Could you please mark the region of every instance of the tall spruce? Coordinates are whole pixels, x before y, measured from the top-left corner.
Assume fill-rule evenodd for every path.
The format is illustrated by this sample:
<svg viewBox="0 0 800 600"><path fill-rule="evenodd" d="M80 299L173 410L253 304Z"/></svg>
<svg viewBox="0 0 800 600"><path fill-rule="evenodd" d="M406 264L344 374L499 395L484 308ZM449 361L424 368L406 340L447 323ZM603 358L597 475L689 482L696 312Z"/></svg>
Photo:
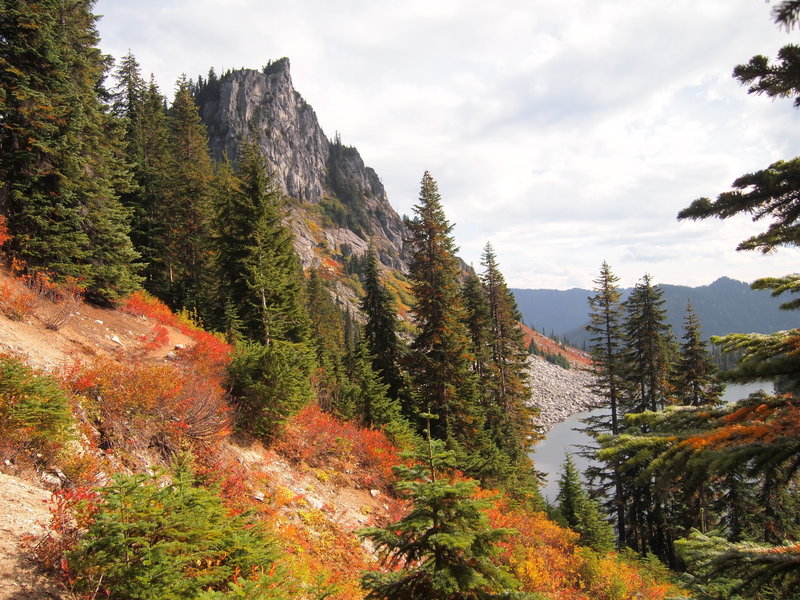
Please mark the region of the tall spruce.
<svg viewBox="0 0 800 600"><path fill-rule="evenodd" d="M528 381L528 354L520 326L521 316L512 293L506 283L491 244L487 242L482 255L481 264L484 269L481 276L489 318L489 345L492 366L491 375L493 382L491 386L493 401L487 416L488 425L495 441L513 462L525 461L534 439L532 422L533 414L527 404L531 391Z"/></svg>
<svg viewBox="0 0 800 600"><path fill-rule="evenodd" d="M342 311L336 306L317 269L311 269L306 286L306 305L311 328L310 343L315 347L317 358L317 370L313 379L318 404L325 410L347 418L354 416L343 400L346 374L345 369L345 349L344 327Z"/></svg>
<svg viewBox="0 0 800 600"><path fill-rule="evenodd" d="M669 394L668 381L670 370L670 361L673 355L673 341L670 327L667 323L662 289L652 285L650 275L644 275L640 282L636 284L625 305L626 312L623 326L625 339L625 376L629 390L628 407L631 412L656 411L664 408Z"/></svg>
<svg viewBox="0 0 800 600"><path fill-rule="evenodd" d="M98 40L91 0L78 1L68 4L54 0L33 3L17 0L5 2L0 23L0 64L0 182L0 214L6 215L9 232L13 237L6 248L15 257L25 262L29 270L46 270L57 278L76 277L82 281L90 298L107 303L138 286L136 256L129 238L129 214L120 203L117 195L129 185L129 173L121 157L121 132L98 95L110 61L97 48Z"/></svg>
<svg viewBox="0 0 800 600"><path fill-rule="evenodd" d="M624 375L624 342L622 328L623 309L621 292L617 286L619 279L612 271L607 262L603 261L598 278L594 280L594 295L589 298L590 323L587 327L590 337L590 351L592 358L592 370L595 377L592 388L595 393L606 400L609 414L587 419L587 430L595 437L604 434L620 434L625 390ZM598 466L592 469L592 478L599 478L602 494L611 498L607 508L614 514L619 546L625 546L627 537L623 478L618 464L614 463L605 468Z"/></svg>
<svg viewBox="0 0 800 600"><path fill-rule="evenodd" d="M167 121L166 100L153 80L147 84L142 77L139 64L133 54L129 53L120 62L115 72L116 86L112 95L112 111L124 127L125 157L130 167L133 178L132 185L120 197L121 201L131 212L131 229L130 236L135 249L141 256L145 288L156 295L163 296L168 292L168 274L164 266L167 257L166 244L172 215L167 211L168 169L170 162L170 147Z"/></svg>
<svg viewBox="0 0 800 600"><path fill-rule="evenodd" d="M160 279L164 282L163 298L174 308L185 307L207 312L212 281L208 278L211 272L210 248L211 236L211 208L213 169L209 151L206 130L200 119L197 107L191 94L189 83L184 77L177 82L177 89L169 114L169 153L164 208L170 224L165 230L165 255Z"/></svg>
<svg viewBox="0 0 800 600"><path fill-rule="evenodd" d="M456 248L451 233L452 227L446 219L436 183L429 173L424 172L418 204L414 206L415 217L407 223L411 236L409 241L411 254L410 273L412 291L415 299L413 313L418 332L411 346L411 374L421 412L437 412L440 416L433 426L433 436L446 441L450 447L458 448L463 457L477 451L476 442L483 429L483 420L479 411L475 381L470 366L469 335L464 325L463 308L460 291L460 267L455 255Z"/></svg>
<svg viewBox="0 0 800 600"><path fill-rule="evenodd" d="M399 326L395 303L391 294L381 280L380 265L374 245L370 243L367 253L367 259L364 274L364 294L360 306L366 317L363 334L372 357L372 366L375 371L388 386L388 393L390 397L401 400L407 412L410 408L406 383L402 367L405 352L403 343L398 334Z"/></svg>
<svg viewBox="0 0 800 600"><path fill-rule="evenodd" d="M705 343L702 339L701 327L697 316L690 303L688 303L684 320L684 334L675 371L675 396L679 404L697 406L718 404L725 387L715 379L716 367L712 361Z"/></svg>
<svg viewBox="0 0 800 600"><path fill-rule="evenodd" d="M242 145L234 183L227 175L228 184L221 186L223 192L217 199L215 245L222 290L232 303L228 316L239 321L244 334L251 339L268 344L274 339L292 342L306 342L309 332L309 322L304 298L302 270L294 248L292 232L283 222L286 201L258 146L251 140Z"/></svg>

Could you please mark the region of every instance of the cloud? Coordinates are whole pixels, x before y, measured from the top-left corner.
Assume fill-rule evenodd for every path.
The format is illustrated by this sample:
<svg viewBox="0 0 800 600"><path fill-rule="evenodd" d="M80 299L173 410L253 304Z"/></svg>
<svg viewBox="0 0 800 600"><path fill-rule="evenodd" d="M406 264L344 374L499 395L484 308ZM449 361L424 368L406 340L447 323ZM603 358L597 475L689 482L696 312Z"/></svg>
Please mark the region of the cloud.
<svg viewBox="0 0 800 600"><path fill-rule="evenodd" d="M661 2L577 0L566 4L538 0L369 2L308 0L285 2L187 0L127 2L100 0L102 48L117 57L132 49L147 73L152 71L167 92L181 72L193 77L214 68L260 67L270 59L290 56L295 87L313 106L327 135L338 131L380 175L398 212L409 214L417 198L420 178L426 168L437 179L457 242L468 261L478 264L481 247L491 238L510 284L520 287L590 285L603 258L633 278L648 270L660 281L707 283L721 274L749 280L760 270L785 269L797 256L745 257L732 250L753 226L746 223L676 223L675 214L695 198L723 192L738 175L800 153L800 141L793 134L797 116L788 102L752 97L730 77L733 66L759 53L770 55L793 38L770 23L769 5L749 0L680 0Z"/></svg>

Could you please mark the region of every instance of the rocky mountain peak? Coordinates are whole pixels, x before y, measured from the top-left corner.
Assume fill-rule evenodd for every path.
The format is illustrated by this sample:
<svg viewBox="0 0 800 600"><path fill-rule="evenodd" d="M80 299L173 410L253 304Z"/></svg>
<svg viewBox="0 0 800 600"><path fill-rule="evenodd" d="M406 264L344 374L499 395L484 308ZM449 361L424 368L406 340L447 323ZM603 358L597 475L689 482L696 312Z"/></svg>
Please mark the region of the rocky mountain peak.
<svg viewBox="0 0 800 600"><path fill-rule="evenodd" d="M365 249L370 238L375 244L382 262L388 267L406 271L406 259L403 244L405 225L389 203L384 187L375 171L367 167L356 149L342 144L338 134L331 141L324 133L313 109L293 87L288 57L266 64L262 70L244 69L232 71L203 83L196 92L201 117L207 128L211 150L216 160L227 158L235 162L241 140L253 135L288 195L302 202L318 205L316 214L321 217L325 245L335 253L341 246L358 253ZM312 248L323 242L302 226L303 217L294 221L299 253L306 267L320 266Z"/></svg>

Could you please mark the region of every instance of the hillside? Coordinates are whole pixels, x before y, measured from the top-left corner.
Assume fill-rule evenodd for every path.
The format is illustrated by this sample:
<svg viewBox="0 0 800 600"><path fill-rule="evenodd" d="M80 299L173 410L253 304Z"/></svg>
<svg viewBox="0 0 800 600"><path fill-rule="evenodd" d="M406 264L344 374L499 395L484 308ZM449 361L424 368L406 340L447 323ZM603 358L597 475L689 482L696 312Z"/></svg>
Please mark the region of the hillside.
<svg viewBox="0 0 800 600"><path fill-rule="evenodd" d="M681 335L687 301L691 303L700 321L705 338L736 332L770 333L795 327L797 319L790 313L779 309L782 300L771 296L768 290L752 290L748 284L725 277L721 277L709 285L694 287L665 284L660 284L666 304L667 319L677 336ZM588 298L594 293L590 290L576 288L568 290L520 289L513 290L525 323L543 332L566 338L572 344L580 348L589 339L584 328L588 321ZM630 292L631 288L621 290L625 299Z"/></svg>
<svg viewBox="0 0 800 600"><path fill-rule="evenodd" d="M363 430L326 416L312 405L287 424L285 432L269 449L257 441L223 432L198 446L191 436L182 438L197 456L195 464L217 483L232 510L252 509L278 537L294 585L308 585L320 580L332 586L332 598L357 599L359 571L376 563L367 545L359 543L353 532L367 525L384 523L404 513L406 505L393 494L389 472L395 451L373 431ZM82 415L90 396L79 399L74 416L83 434L68 453L36 458L15 445L13 431L5 430L4 462L0 466L0 504L6 520L0 531L0 598L22 600L68 597L69 581L38 572L32 557L60 571L56 559L72 533L68 509L89 485L108 484L113 473L134 473L159 467L168 457L146 440L155 434L153 416L164 414L157 403L152 417L142 412L124 425L133 438L117 438L109 447L97 443L122 416L109 403L134 401L141 411L155 394L173 393L141 380L130 398L124 388L109 388L93 402L98 415L88 422ZM61 379L70 390L81 389L88 394L108 376L119 385L136 385L137 374L171 372L180 385L184 374L199 377L199 366L209 379L194 382L205 388L216 388L207 352L216 343L193 325L170 314L161 304L142 296L131 298L119 309L99 308L76 300L68 306L35 293L23 282L4 273L0 278L4 293L0 314L0 359L18 358L42 373ZM521 580L552 598L597 598L609 584L609 579L592 577L582 561L600 560L618 586L645 591L653 598L662 598L665 588L640 568L611 557L576 555L576 536L537 513L527 513L500 503L489 516L500 525L510 525L524 532L511 541ZM51 315L63 308L70 309L63 323L54 328ZM48 506L59 519L48 524ZM0 370L0 386L7 385Z"/></svg>

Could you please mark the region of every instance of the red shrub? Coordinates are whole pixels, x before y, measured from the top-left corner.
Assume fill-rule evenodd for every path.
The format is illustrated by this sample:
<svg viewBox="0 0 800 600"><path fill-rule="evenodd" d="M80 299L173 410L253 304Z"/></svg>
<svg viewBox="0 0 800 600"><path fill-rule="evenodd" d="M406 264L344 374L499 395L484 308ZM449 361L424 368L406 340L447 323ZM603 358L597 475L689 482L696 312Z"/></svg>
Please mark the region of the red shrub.
<svg viewBox="0 0 800 600"><path fill-rule="evenodd" d="M400 463L397 448L389 442L384 433L378 430L362 428L350 422L342 421L323 411L315 404L304 409L291 419L275 446L276 451L296 462L303 462L311 466L324 466L338 470L343 473L353 472L357 483L363 487L388 489L394 480L392 467Z"/></svg>

